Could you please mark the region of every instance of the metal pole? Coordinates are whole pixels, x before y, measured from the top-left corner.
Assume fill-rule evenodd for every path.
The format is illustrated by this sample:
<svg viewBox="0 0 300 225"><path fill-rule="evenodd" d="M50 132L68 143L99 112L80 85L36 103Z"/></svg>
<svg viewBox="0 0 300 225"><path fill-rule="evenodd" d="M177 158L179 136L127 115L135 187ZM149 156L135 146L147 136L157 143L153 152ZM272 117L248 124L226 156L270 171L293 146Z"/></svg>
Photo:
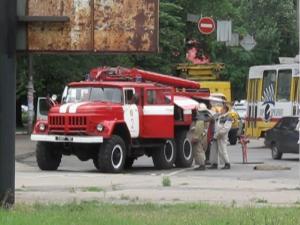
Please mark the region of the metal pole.
<svg viewBox="0 0 300 225"><path fill-rule="evenodd" d="M0 207L9 207L14 204L15 172L15 123L16 87L15 89L16 83L16 46L16 0L0 0L0 25L1 29L0 36Z"/></svg>

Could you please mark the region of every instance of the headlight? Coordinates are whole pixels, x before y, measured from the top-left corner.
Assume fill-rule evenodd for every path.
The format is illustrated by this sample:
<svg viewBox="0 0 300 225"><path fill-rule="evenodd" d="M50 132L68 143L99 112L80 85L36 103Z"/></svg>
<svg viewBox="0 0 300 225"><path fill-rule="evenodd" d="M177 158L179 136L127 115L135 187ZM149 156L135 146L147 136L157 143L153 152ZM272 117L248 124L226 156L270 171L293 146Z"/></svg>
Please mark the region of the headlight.
<svg viewBox="0 0 300 225"><path fill-rule="evenodd" d="M96 128L98 130L96 131L102 132L104 129L104 125L100 124L98 124Z"/></svg>
<svg viewBox="0 0 300 225"><path fill-rule="evenodd" d="M43 132L44 131L46 130L46 125L44 123L40 123L39 126L39 130Z"/></svg>

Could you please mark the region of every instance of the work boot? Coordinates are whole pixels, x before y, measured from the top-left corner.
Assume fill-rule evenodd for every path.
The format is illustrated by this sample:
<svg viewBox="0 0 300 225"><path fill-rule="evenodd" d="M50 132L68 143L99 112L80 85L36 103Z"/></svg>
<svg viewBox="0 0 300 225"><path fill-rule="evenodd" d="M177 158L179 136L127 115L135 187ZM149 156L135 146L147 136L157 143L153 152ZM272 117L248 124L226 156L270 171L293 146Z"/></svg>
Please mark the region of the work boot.
<svg viewBox="0 0 300 225"><path fill-rule="evenodd" d="M218 169L218 164L213 164L209 167L207 168L209 169Z"/></svg>
<svg viewBox="0 0 300 225"><path fill-rule="evenodd" d="M229 163L225 163L224 167L221 168L223 169L230 169L231 167Z"/></svg>
<svg viewBox="0 0 300 225"><path fill-rule="evenodd" d="M206 169L205 165L201 165L198 167L194 169L197 170L204 171Z"/></svg>

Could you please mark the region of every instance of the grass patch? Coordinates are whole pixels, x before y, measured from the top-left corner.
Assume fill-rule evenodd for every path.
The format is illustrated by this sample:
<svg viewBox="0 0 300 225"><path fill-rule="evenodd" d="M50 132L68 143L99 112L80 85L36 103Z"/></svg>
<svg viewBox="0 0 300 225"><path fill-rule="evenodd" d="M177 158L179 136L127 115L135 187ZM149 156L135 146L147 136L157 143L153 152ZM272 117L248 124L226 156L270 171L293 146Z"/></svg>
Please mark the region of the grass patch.
<svg viewBox="0 0 300 225"><path fill-rule="evenodd" d="M80 189L84 192L104 192L105 190L103 188L99 187L92 186L94 187L87 187Z"/></svg>
<svg viewBox="0 0 300 225"><path fill-rule="evenodd" d="M171 185L171 181L169 177L167 176L163 176L162 181L162 185L165 187L170 187Z"/></svg>
<svg viewBox="0 0 300 225"><path fill-rule="evenodd" d="M122 200L129 201L130 200L130 196L122 194L121 193L120 199Z"/></svg>
<svg viewBox="0 0 300 225"><path fill-rule="evenodd" d="M15 191L17 192L21 192L26 191L24 189L20 188L16 188Z"/></svg>
<svg viewBox="0 0 300 225"><path fill-rule="evenodd" d="M126 225L144 224L163 225L201 224L210 225L251 225L255 224L268 225L291 225L300 224L299 207L284 208L275 208L261 207L255 208L247 207L243 208L219 206L218 205L212 206L204 204L175 204L171 205L153 204L133 204L119 205L91 202L79 203L81 204L74 203L63 205L44 205L40 204L32 205L17 205L13 210L0 210L0 224L7 225L54 225L52 224L67 225L71 224L78 225L108 225L106 224L115 225L123 224Z"/></svg>

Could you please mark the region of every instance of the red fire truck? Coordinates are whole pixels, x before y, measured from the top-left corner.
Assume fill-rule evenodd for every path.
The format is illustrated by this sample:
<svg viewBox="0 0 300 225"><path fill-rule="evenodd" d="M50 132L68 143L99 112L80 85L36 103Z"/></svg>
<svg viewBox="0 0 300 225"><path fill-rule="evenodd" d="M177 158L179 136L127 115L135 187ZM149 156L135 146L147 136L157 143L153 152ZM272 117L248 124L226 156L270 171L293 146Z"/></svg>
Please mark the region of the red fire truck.
<svg viewBox="0 0 300 225"><path fill-rule="evenodd" d="M96 168L102 172L118 173L131 166L138 157L145 155L152 157L155 167L159 169L168 169L174 166L181 167L190 167L193 161L192 148L191 144L187 137L187 133L192 120L192 116L198 103L196 100L209 95L209 91L200 89L199 83L183 79L137 69L112 68L104 67L92 69L86 81L69 83L63 92L61 104L53 103L45 118L38 118L30 140L37 141L36 150L36 157L39 168L43 170L56 170L61 162L62 155L76 155L80 160L85 161L92 159Z"/></svg>

